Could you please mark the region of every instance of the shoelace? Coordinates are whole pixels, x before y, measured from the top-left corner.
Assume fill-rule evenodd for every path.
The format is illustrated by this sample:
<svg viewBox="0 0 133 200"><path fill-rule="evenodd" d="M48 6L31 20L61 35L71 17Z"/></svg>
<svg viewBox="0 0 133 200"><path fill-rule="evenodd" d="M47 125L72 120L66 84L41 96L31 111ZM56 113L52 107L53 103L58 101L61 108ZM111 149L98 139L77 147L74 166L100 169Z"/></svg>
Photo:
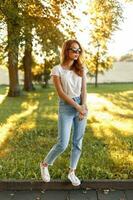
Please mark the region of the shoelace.
<svg viewBox="0 0 133 200"><path fill-rule="evenodd" d="M76 182L74 181L79 182L78 176L77 178L76 175L73 173L70 174L70 175L72 179L73 182Z"/></svg>

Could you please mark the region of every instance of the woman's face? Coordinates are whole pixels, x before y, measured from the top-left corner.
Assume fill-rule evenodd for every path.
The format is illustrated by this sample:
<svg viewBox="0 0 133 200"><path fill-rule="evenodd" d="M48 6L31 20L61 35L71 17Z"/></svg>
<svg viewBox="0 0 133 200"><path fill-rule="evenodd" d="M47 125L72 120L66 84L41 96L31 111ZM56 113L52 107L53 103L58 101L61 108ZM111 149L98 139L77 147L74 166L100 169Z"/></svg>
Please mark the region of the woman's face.
<svg viewBox="0 0 133 200"><path fill-rule="evenodd" d="M73 42L68 50L68 55L69 59L73 60L77 60L81 52L81 50L78 44L74 42L74 44Z"/></svg>

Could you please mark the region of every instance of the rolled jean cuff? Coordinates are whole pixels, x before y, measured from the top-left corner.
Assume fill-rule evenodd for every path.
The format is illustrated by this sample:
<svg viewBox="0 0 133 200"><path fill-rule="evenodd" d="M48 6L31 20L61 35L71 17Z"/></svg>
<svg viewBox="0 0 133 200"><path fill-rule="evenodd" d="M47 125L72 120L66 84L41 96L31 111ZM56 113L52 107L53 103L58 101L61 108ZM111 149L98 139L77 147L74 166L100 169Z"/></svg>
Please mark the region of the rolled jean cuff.
<svg viewBox="0 0 133 200"><path fill-rule="evenodd" d="M69 166L70 169L75 170L76 170L76 167L73 167Z"/></svg>
<svg viewBox="0 0 133 200"><path fill-rule="evenodd" d="M45 160L42 162L49 164L47 165L53 166L53 163L50 163Z"/></svg>

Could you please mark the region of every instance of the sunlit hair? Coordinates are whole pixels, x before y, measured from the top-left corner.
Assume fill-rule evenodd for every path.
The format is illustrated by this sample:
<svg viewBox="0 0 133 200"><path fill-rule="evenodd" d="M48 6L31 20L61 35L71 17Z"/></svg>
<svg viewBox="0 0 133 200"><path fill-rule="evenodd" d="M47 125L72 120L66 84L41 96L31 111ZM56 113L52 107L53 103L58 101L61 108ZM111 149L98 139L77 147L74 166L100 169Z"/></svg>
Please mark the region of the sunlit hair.
<svg viewBox="0 0 133 200"><path fill-rule="evenodd" d="M74 60L72 67L71 65L71 70L72 70L78 75L82 77L83 75L83 53L84 55L83 49L80 44L77 40L73 39L74 40L68 40L64 42L62 48L60 57L61 61L61 65L64 65L65 63L68 59L69 58L68 55L69 52L68 51L69 48L71 48L71 46L73 43L77 43L78 44L80 49L81 49L81 51L77 60Z"/></svg>

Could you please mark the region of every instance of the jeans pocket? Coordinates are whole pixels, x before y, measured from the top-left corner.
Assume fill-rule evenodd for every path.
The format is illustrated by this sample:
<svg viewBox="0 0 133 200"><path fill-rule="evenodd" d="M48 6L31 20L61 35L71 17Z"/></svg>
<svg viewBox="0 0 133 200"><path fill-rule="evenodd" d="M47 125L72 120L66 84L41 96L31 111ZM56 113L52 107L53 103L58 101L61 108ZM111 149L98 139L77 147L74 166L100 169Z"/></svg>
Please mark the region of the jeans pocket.
<svg viewBox="0 0 133 200"><path fill-rule="evenodd" d="M81 103L81 98L79 97L75 97L71 99L75 100L74 101L80 105Z"/></svg>

